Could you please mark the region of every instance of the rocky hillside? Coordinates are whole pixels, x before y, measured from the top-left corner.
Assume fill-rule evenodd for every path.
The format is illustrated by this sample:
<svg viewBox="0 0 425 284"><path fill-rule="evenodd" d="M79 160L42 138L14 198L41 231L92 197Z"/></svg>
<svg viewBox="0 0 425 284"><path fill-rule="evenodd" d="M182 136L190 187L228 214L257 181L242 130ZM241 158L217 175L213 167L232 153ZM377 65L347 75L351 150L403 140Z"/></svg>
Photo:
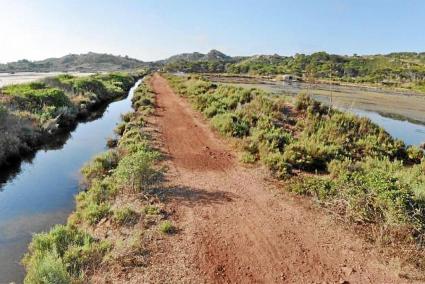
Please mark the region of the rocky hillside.
<svg viewBox="0 0 425 284"><path fill-rule="evenodd" d="M225 54L217 50L214 49L212 50L206 54L201 53L197 52L189 53L184 53L172 56L167 59L163 60L164 63L167 64L173 63L181 61L195 62L206 61L232 61L232 57Z"/></svg>
<svg viewBox="0 0 425 284"><path fill-rule="evenodd" d="M185 53L173 56L160 62L163 66L164 70L172 72L180 71L185 72L219 73L225 72L230 65L238 62L243 58L239 57L232 57L225 54L217 50L212 50L206 54L198 53L200 52L189 53Z"/></svg>

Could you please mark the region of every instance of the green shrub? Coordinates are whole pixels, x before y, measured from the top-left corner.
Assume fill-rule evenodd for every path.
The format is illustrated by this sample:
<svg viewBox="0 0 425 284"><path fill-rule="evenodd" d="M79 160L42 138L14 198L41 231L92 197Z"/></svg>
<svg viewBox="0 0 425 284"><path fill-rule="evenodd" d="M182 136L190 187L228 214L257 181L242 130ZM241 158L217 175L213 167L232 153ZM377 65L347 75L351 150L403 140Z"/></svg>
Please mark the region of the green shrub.
<svg viewBox="0 0 425 284"><path fill-rule="evenodd" d="M306 177L299 179L294 182L289 186L289 190L298 194L314 196L316 198L320 200L325 200L335 196L337 194L337 190L332 180L328 178L324 177Z"/></svg>
<svg viewBox="0 0 425 284"><path fill-rule="evenodd" d="M223 134L226 135L236 137L242 137L247 135L249 131L249 125L244 121L239 119L236 115L228 113L225 113L214 116L211 121L212 125Z"/></svg>
<svg viewBox="0 0 425 284"><path fill-rule="evenodd" d="M144 213L148 215L158 215L160 213L160 209L157 207L152 205L148 205L144 207Z"/></svg>
<svg viewBox="0 0 425 284"><path fill-rule="evenodd" d="M304 94L306 93L301 93L296 97L294 106L296 110L301 111L306 111L311 114L322 114L326 113L326 109L317 101L313 99L308 95Z"/></svg>
<svg viewBox="0 0 425 284"><path fill-rule="evenodd" d="M83 167L81 171L84 177L88 180L90 180L103 177L109 174L111 170L117 167L119 160L119 155L117 151L113 150L109 150L97 156L91 161Z"/></svg>
<svg viewBox="0 0 425 284"><path fill-rule="evenodd" d="M114 196L115 192L116 184L106 178L102 180L94 179L90 180L90 185L87 191L82 191L76 196L77 206L86 206L91 203L99 204L107 201Z"/></svg>
<svg viewBox="0 0 425 284"><path fill-rule="evenodd" d="M90 266L100 261L109 249L109 244L97 241L88 234L83 232L72 226L57 225L47 233L36 234L33 239L29 247L29 252L24 256L23 263L27 270L27 275L25 279L25 283L74 283L82 278L82 272Z"/></svg>
<svg viewBox="0 0 425 284"><path fill-rule="evenodd" d="M67 271L66 267L59 256L54 251L50 252L50 251L43 255L36 256L32 259L31 263L28 264L28 268L24 283L33 284L72 284L72 279Z"/></svg>
<svg viewBox="0 0 425 284"><path fill-rule="evenodd" d="M337 156L337 149L331 146L327 146L317 141L312 140L308 139L291 144L286 147L284 151L283 158L286 162L290 164L294 167L299 169L308 170L319 170L324 171L327 167L327 163L331 160Z"/></svg>
<svg viewBox="0 0 425 284"><path fill-rule="evenodd" d="M82 210L81 211L80 210L82 219L86 221L91 225L93 225L97 223L102 219L110 215L111 211L110 210L110 206L108 203L92 204L94 203L90 204Z"/></svg>
<svg viewBox="0 0 425 284"><path fill-rule="evenodd" d="M256 156L249 152L245 151L244 151L241 156L241 161L245 163L255 163L256 159L257 160Z"/></svg>
<svg viewBox="0 0 425 284"><path fill-rule="evenodd" d="M414 146L409 146L406 151L408 159L413 162L416 163L420 163L423 158L424 160L424 151L418 147Z"/></svg>
<svg viewBox="0 0 425 284"><path fill-rule="evenodd" d="M162 233L167 234L172 234L175 230L176 229L172 223L171 221L167 220L161 223L159 228Z"/></svg>
<svg viewBox="0 0 425 284"><path fill-rule="evenodd" d="M279 178L283 179L289 177L292 171L292 166L288 163L285 160L281 153L277 152L269 152L266 156L262 157L262 159L272 172L273 174Z"/></svg>
<svg viewBox="0 0 425 284"><path fill-rule="evenodd" d="M70 246L63 256L63 260L67 265L67 269L70 273L72 275L78 276L80 279L84 276L82 272L92 267L97 265L103 258L106 253L111 249L111 245L105 241L96 242L96 243L86 241L83 246Z"/></svg>
<svg viewBox="0 0 425 284"><path fill-rule="evenodd" d="M30 252L35 251L42 253L50 251L54 251L61 257L65 254L66 250L72 245L83 245L87 237L90 242L94 240L88 235L74 228L69 227L64 225L56 225L51 229L49 233L43 233L35 235L31 244L30 245Z"/></svg>
<svg viewBox="0 0 425 284"><path fill-rule="evenodd" d="M115 222L121 225L132 224L136 223L138 218L139 218L139 214L130 208L128 207L114 211L114 218Z"/></svg>
<svg viewBox="0 0 425 284"><path fill-rule="evenodd" d="M148 109L152 109L154 105L155 99L155 95L149 85L150 84L143 84L136 90L132 99L133 106L136 110L140 111L140 108L143 107ZM145 82L149 81L149 77L145 78Z"/></svg>
<svg viewBox="0 0 425 284"><path fill-rule="evenodd" d="M122 136L126 128L127 124L126 122L122 122L120 123L115 127L114 131L117 135Z"/></svg>
<svg viewBox="0 0 425 284"><path fill-rule="evenodd" d="M130 187L133 191L139 191L153 182L157 176L158 172L153 168L153 162L158 159L158 153L154 152L143 151L139 151L126 156L120 161L120 162L114 174L114 176L120 184L126 187Z"/></svg>

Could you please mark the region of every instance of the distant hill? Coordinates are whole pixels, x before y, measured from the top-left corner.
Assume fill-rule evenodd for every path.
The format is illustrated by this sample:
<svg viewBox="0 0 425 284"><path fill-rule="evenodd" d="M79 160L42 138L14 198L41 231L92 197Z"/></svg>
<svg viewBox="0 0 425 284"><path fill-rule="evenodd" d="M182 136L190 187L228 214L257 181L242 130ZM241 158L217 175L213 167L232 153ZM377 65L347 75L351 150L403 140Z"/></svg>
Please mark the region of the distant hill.
<svg viewBox="0 0 425 284"><path fill-rule="evenodd" d="M163 61L168 64L173 63L179 61L200 62L198 61L231 61L232 59L233 58L217 50L214 50L214 49L207 53L208 54L204 54L197 52L189 53L185 53L172 56L165 60Z"/></svg>
<svg viewBox="0 0 425 284"><path fill-rule="evenodd" d="M186 53L175 55L165 60L159 61L163 66L164 70L173 72L177 71L188 72L212 72L216 73L225 72L227 68L230 64L236 63L244 58L240 57L232 57L225 54L217 50L214 49L207 53L208 54L203 54L198 52L190 53Z"/></svg>
<svg viewBox="0 0 425 284"><path fill-rule="evenodd" d="M114 71L130 69L148 66L148 63L135 59L127 57L89 52L86 54L72 54L57 58L49 58L44 60L38 61L18 60L20 61L4 64L0 64L0 72L77 72L85 72L108 71Z"/></svg>

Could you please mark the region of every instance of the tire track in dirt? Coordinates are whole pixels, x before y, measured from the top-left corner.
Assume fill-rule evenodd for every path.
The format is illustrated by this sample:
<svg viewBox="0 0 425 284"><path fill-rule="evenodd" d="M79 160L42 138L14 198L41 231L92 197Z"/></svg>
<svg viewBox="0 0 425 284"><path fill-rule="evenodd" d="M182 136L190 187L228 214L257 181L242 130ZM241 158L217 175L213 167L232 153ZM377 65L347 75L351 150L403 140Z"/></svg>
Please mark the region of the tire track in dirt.
<svg viewBox="0 0 425 284"><path fill-rule="evenodd" d="M379 255L373 248L330 220L329 216L312 207L308 201L283 193L276 197L274 186L265 181L269 175L262 167L246 168L238 164L231 150L206 124L199 113L192 110L186 100L174 94L164 78L156 73L150 82L157 95L157 109L152 123L157 130L162 149L168 157L165 163L169 166L164 196L180 231L175 235L163 240L163 252L160 259L152 255L152 263L145 276L150 282L173 283L345 283L402 283L407 281L398 277L396 269L380 264Z"/></svg>

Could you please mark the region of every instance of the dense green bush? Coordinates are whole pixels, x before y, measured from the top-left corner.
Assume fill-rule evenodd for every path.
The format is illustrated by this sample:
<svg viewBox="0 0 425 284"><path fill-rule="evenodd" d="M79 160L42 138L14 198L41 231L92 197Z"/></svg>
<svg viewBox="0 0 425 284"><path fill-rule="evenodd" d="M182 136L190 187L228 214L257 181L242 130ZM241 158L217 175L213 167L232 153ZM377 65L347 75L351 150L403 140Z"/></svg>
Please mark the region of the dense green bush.
<svg viewBox="0 0 425 284"><path fill-rule="evenodd" d="M34 82L34 83L11 85L4 87L1 91L4 95L9 96L12 107L13 108L34 113L40 115L44 115L50 118L54 116L56 110L62 107L71 107L71 101L62 90L50 87L41 82Z"/></svg>
<svg viewBox="0 0 425 284"><path fill-rule="evenodd" d="M88 234L81 231L74 227L65 225L57 225L47 233L38 234L34 236L29 248L29 252L26 255L23 261L27 269L27 275L25 279L25 283L74 283L75 280L81 279L83 270L94 264L102 258L109 248L107 243L97 241Z"/></svg>
<svg viewBox="0 0 425 284"><path fill-rule="evenodd" d="M120 162L115 172L114 171L114 176L121 185L131 188L134 191L139 191L145 188L152 183L157 175L157 171L152 168L153 162L158 159L158 154L154 152L142 151L138 151L136 152L124 157Z"/></svg>
<svg viewBox="0 0 425 284"><path fill-rule="evenodd" d="M35 256L27 266L28 271L24 283L32 284L35 283L40 284L51 283L72 284L72 279L65 266L62 259L59 257L57 253L53 251L49 251L42 256Z"/></svg>
<svg viewBox="0 0 425 284"><path fill-rule="evenodd" d="M249 132L249 126L247 122L242 120L233 114L227 113L221 113L223 114L218 114L213 117L211 121L212 125L217 129L223 134L235 137L241 137L246 136Z"/></svg>
<svg viewBox="0 0 425 284"><path fill-rule="evenodd" d="M161 223L159 228L162 233L167 234L172 234L175 230L176 229L170 220L166 220Z"/></svg>
<svg viewBox="0 0 425 284"><path fill-rule="evenodd" d="M401 161L391 161L387 159L368 158L360 162L354 162L350 160L334 161L328 165L331 173L330 177L314 177L299 179L290 187L293 192L312 195L321 200L333 199L335 203L345 205L345 214L354 221L395 227L405 225L423 233L425 223L424 214L424 202L425 178L423 174L423 164L416 165L412 168L405 167Z"/></svg>

